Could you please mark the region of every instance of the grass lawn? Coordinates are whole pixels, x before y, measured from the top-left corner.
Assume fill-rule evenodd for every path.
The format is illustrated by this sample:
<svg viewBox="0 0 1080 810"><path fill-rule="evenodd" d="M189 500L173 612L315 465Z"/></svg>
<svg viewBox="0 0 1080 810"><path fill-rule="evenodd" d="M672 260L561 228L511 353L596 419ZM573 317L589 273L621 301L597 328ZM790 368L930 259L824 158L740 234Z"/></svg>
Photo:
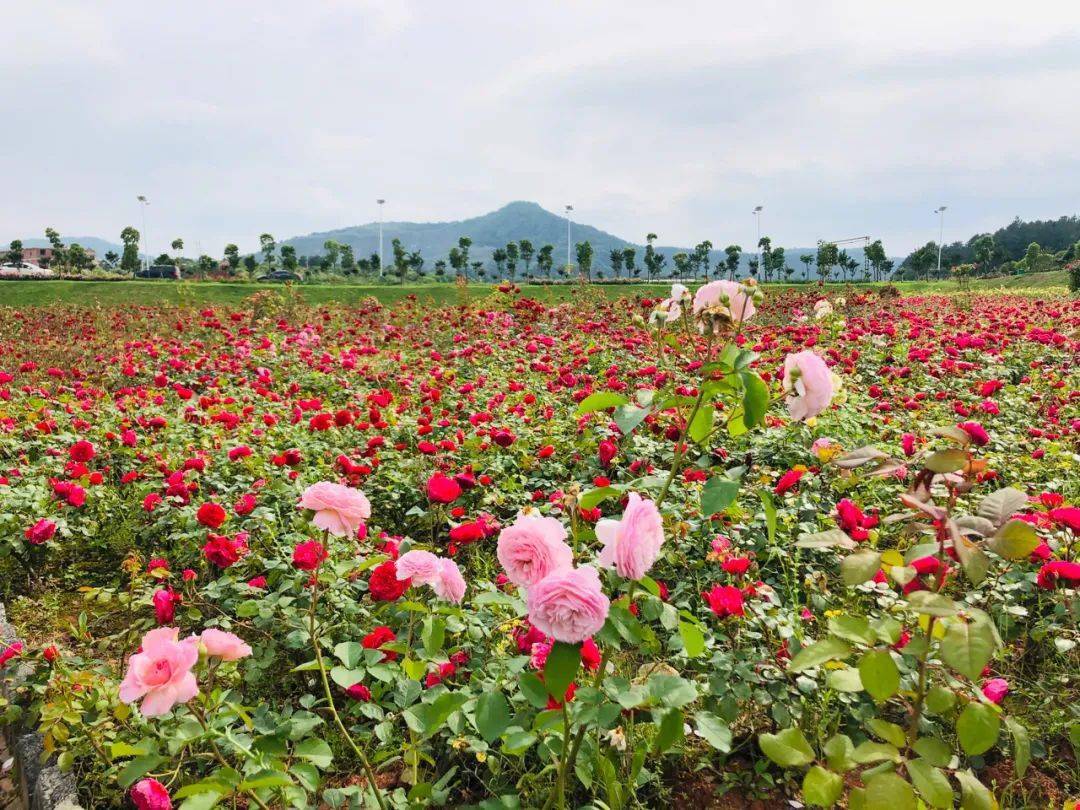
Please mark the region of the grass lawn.
<svg viewBox="0 0 1080 810"><path fill-rule="evenodd" d="M65 303L74 305L235 304L261 290L285 290L281 284L157 281L114 281L0 281L0 306L24 307ZM456 303L460 295L455 285L430 283L400 286L309 284L299 286L304 301L314 304L336 302L352 304L372 295L384 303L392 303L411 294L435 304ZM1005 290L1012 292L1063 292L1067 288L1064 270L1030 275L971 281L970 290L983 292ZM533 298L552 301L568 300L580 293L577 284L549 286L523 286L525 293ZM670 284L597 285L595 289L610 297L633 293L655 295L670 290ZM898 287L906 293L937 292L954 292L959 289L954 281L898 282ZM492 284L470 285L470 294L483 295L492 289ZM829 291L838 292L846 288L845 284L829 284ZM775 284L768 287L790 286Z"/></svg>

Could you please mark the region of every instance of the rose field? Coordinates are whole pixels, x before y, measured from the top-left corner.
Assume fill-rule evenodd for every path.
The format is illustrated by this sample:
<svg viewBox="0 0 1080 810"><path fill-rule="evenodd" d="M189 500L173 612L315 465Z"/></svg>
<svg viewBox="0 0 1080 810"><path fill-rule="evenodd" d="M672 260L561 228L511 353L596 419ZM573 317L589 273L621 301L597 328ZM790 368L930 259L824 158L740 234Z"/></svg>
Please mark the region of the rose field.
<svg viewBox="0 0 1080 810"><path fill-rule="evenodd" d="M73 774L83 808L525 807L912 808L1072 807L1080 792L1080 300L1061 293L903 293L892 287L778 289L716 280L701 287L612 295L584 285L568 301L540 300L513 286L459 289L454 300L311 304L267 290L230 304L0 307L0 596L19 639L0 644L0 724L36 730L60 769Z"/></svg>

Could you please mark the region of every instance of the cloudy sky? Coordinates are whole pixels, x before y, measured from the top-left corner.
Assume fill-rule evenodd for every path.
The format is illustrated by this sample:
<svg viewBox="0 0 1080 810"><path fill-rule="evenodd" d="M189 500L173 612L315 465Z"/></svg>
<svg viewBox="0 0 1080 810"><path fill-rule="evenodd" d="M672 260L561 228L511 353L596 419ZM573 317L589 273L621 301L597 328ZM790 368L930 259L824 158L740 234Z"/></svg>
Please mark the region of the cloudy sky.
<svg viewBox="0 0 1080 810"><path fill-rule="evenodd" d="M180 235L189 248L218 255L229 240L251 250L263 230L282 237L373 221L376 197L387 197L387 219L440 220L474 216L516 199L534 200L554 211L571 201L584 221L638 242L651 229L667 244L755 242L752 206L764 203L763 230L787 246L870 233L896 255L937 236L936 206L947 203L946 240L962 238L1012 220L1080 213L1080 4L1076 0L885 2L702 2L439 0L187 0L180 2L1 0L0 92L6 113L0 132L0 239L41 235L45 227L117 240L122 226L140 224L136 194L149 196L151 250Z"/></svg>

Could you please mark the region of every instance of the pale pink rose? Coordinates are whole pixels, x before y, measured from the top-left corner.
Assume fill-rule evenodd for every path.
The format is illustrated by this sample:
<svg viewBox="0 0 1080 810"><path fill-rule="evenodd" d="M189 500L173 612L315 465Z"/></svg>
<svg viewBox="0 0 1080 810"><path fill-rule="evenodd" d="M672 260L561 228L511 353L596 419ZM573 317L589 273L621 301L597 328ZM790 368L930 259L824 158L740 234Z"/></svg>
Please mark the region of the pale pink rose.
<svg viewBox="0 0 1080 810"><path fill-rule="evenodd" d="M412 584L416 586L431 585L437 581L440 575L440 558L431 552L420 550L411 550L400 556L396 562L396 578L401 581L412 579Z"/></svg>
<svg viewBox="0 0 1080 810"><path fill-rule="evenodd" d="M147 632L142 641L141 651L130 657L127 672L119 690L119 699L130 704L142 698L141 711L145 717L154 717L164 715L172 709L175 704L188 702L198 694L198 684L191 670L199 659L198 638L192 637L178 642L178 628L162 627Z"/></svg>
<svg viewBox="0 0 1080 810"><path fill-rule="evenodd" d="M354 536L363 529L364 523L371 515L370 503L362 491L331 482L319 482L308 487L303 493L299 502L301 508L315 510L313 522L317 527L339 537Z"/></svg>
<svg viewBox="0 0 1080 810"><path fill-rule="evenodd" d="M435 593L439 598L458 604L462 601L466 588L466 583L455 561L447 558L438 558L438 575L432 586Z"/></svg>
<svg viewBox="0 0 1080 810"><path fill-rule="evenodd" d="M594 567L583 566L576 569L563 568L552 573L531 587L528 592L529 621L542 632L564 643L580 643L599 631L605 623L609 609L609 601L602 591L599 575Z"/></svg>
<svg viewBox="0 0 1080 810"><path fill-rule="evenodd" d="M658 306L658 311L662 312L666 321L669 322L674 321L681 317L683 303L689 301L690 295L688 288L681 284L675 282L671 289L671 297L662 301Z"/></svg>
<svg viewBox="0 0 1080 810"><path fill-rule="evenodd" d="M644 576L655 562L664 539L661 515L652 500L642 498L636 493L631 493L621 520L603 519L596 524L596 535L604 544L598 559L599 565L607 567L614 566L620 576L635 580Z"/></svg>
<svg viewBox="0 0 1080 810"><path fill-rule="evenodd" d="M732 280L717 280L701 286L694 295L693 312L697 314L707 309L726 314L732 322L739 323L749 320L756 312L755 305L743 286Z"/></svg>
<svg viewBox="0 0 1080 810"><path fill-rule="evenodd" d="M795 354L790 354L785 358L783 382L784 391L788 392L787 406L792 419L805 420L816 416L826 409L831 401L834 389L832 377L827 365L814 351L805 350Z"/></svg>
<svg viewBox="0 0 1080 810"><path fill-rule="evenodd" d="M208 655L217 657L224 661L235 661L251 655L252 651L251 647L234 634L214 628L203 630L200 639Z"/></svg>
<svg viewBox="0 0 1080 810"><path fill-rule="evenodd" d="M556 518L520 515L513 524L501 530L497 545L497 556L511 582L519 586L528 588L555 571L571 567L573 563L573 552L565 542L567 534L565 529Z"/></svg>

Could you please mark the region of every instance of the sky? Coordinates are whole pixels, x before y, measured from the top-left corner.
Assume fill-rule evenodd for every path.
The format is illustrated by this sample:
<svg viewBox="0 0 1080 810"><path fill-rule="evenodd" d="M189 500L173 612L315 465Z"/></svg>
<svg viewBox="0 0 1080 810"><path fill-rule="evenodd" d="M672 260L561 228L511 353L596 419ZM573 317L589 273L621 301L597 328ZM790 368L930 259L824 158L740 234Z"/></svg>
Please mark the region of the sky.
<svg viewBox="0 0 1080 810"><path fill-rule="evenodd" d="M937 206L946 204L945 241L961 239L1011 222L1080 213L1080 4L1076 0L887 2L712 2L413 0L186 0L182 2L0 0L5 42L0 49L0 94L7 112L0 133L0 239L43 235L44 228L117 240L124 225L142 226L137 194L148 196L147 229L153 254L179 235L186 251L220 255L227 241L251 251L264 230L281 238L373 221L382 196L387 220L453 220L476 216L514 200L533 200L554 211L572 202L577 219L636 242L655 231L663 244L757 242L753 207L762 204L761 231L787 247L870 234L896 256L938 236Z"/></svg>

